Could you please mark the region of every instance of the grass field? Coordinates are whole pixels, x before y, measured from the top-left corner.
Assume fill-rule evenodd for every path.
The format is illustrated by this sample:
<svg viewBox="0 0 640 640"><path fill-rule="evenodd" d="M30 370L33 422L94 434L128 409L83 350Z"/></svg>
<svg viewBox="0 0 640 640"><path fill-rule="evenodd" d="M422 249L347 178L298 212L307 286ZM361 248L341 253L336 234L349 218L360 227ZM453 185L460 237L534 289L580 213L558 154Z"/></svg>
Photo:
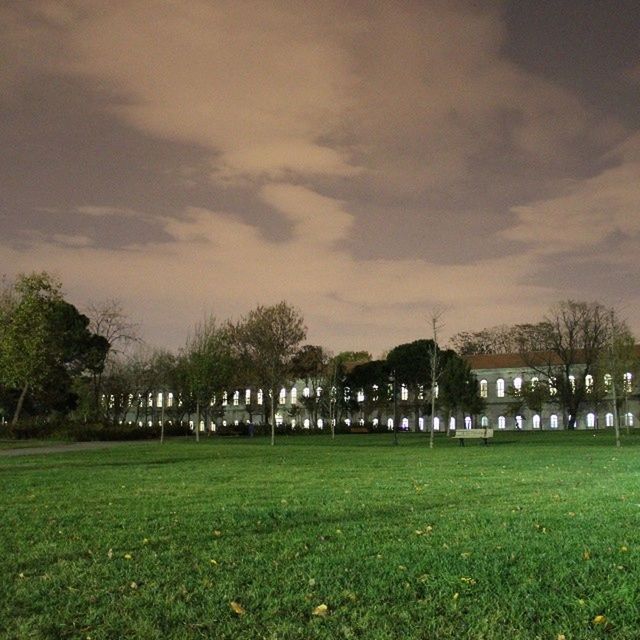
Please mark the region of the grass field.
<svg viewBox="0 0 640 640"><path fill-rule="evenodd" d="M396 448L388 436L282 437L272 449L265 439L209 440L119 447L102 451L0 458L0 633L2 638L264 638L269 639L308 638L456 638L517 639L640 638L640 436L626 436L621 450L613 447L611 433L500 433L489 447L469 443L463 448L440 437L431 451L424 435L404 435Z"/></svg>

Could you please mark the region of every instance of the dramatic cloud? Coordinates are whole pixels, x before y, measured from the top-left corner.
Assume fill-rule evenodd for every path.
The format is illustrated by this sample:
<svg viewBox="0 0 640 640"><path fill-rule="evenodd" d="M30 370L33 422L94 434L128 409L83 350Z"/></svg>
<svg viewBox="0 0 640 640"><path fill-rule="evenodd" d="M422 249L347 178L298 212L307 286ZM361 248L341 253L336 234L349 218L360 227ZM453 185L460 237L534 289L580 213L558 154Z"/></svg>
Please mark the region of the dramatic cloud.
<svg viewBox="0 0 640 640"><path fill-rule="evenodd" d="M0 169L8 177L6 240L0 240L0 257L9 272L39 268L57 270L77 300L118 295L142 316L151 340L176 345L203 312L237 316L257 304L286 299L302 307L314 339L334 348L362 347L377 351L426 334L428 313L436 305L449 307L447 332L503 322L532 320L559 297L577 294L601 299L633 271L640 233L640 145L630 117L596 108L587 94L525 66L505 52L518 39L506 17L510 2L479 4L469 1L315 3L135 0L109 4L98 0L18 1L0 8L2 71L6 126L1 128L14 155ZM637 81L637 69L626 63L609 75L627 88ZM615 288L636 301L635 289Z"/></svg>

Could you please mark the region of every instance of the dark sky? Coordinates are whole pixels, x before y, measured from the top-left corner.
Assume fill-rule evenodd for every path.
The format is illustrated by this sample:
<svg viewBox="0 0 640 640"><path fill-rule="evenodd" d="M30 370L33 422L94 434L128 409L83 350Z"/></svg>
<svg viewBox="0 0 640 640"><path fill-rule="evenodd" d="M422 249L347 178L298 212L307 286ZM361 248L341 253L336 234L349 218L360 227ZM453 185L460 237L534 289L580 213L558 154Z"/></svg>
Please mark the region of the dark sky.
<svg viewBox="0 0 640 640"><path fill-rule="evenodd" d="M70 298L80 306L115 296L142 325L146 339L159 346L178 347L193 324L210 312L222 319L285 299L301 308L307 320L310 340L336 350L364 348L376 354L400 342L428 336L430 311L444 307L445 334L502 323L535 321L558 299L596 299L618 306L640 333L640 110L640 3L623 1L403 2L254 2L139 0L112 2L89 0L6 0L0 8L0 271L8 275L42 268L60 275Z"/></svg>

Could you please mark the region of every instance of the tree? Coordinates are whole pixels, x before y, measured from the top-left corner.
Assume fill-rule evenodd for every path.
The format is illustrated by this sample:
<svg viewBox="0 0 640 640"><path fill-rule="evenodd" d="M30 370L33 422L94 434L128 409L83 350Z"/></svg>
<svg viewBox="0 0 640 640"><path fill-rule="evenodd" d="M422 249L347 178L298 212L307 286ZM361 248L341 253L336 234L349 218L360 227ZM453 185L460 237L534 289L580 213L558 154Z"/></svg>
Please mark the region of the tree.
<svg viewBox="0 0 640 640"><path fill-rule="evenodd" d="M219 326L214 317L210 317L196 326L192 334L188 339L183 353L186 371L187 394L196 402L196 420L195 429L196 441L199 441L199 434L201 411L204 411L205 423L208 423L209 416L213 403L214 398L221 403L222 392L231 384L235 369L230 341L229 328Z"/></svg>
<svg viewBox="0 0 640 640"><path fill-rule="evenodd" d="M0 381L5 387L19 390L11 426L17 424L28 392L35 396L44 392L47 385L55 382L60 392L66 388L70 393L71 378L88 370L97 371L103 367L109 345L107 340L90 332L88 328L89 320L62 297L60 282L45 272L17 276L16 280L2 296L2 306L0 310Z"/></svg>
<svg viewBox="0 0 640 640"><path fill-rule="evenodd" d="M124 311L121 303L115 299L108 299L101 302L91 302L86 309L86 314L89 319L89 328L94 334L104 337L108 342L110 346L108 357L112 359L123 354L127 347L140 343L139 326L130 320ZM100 399L103 394L102 375L102 370L92 372L91 381L91 393L90 410L95 416L99 416L103 407Z"/></svg>
<svg viewBox="0 0 640 640"><path fill-rule="evenodd" d="M610 343L611 336L610 321L610 311L599 302L583 302L567 300L553 306L540 324L530 326L534 328L527 333L521 333L519 352L527 367L544 377L549 387L549 397L562 407L564 426L571 429L575 428L577 418L590 393L588 381L595 379L598 375L603 356Z"/></svg>
<svg viewBox="0 0 640 640"><path fill-rule="evenodd" d="M269 390L271 422L271 444L275 445L275 406L279 389L293 378L293 363L300 344L306 338L306 329L303 318L298 310L283 301L273 306L259 306L238 322L229 326L231 340L237 357L247 375L257 383Z"/></svg>

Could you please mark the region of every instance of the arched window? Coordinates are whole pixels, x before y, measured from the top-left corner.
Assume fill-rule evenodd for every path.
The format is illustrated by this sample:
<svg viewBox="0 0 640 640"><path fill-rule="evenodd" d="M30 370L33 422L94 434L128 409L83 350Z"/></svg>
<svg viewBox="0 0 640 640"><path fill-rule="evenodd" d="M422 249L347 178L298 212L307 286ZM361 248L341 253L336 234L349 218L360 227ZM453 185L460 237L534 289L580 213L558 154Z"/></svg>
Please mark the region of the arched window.
<svg viewBox="0 0 640 640"><path fill-rule="evenodd" d="M407 388L406 384L402 384L401 387L401 400L403 401L407 401L409 396L408 388Z"/></svg>
<svg viewBox="0 0 640 640"><path fill-rule="evenodd" d="M170 393L169 391L167 401L167 406L169 407L173 407L174 405L174 395L171 391Z"/></svg>
<svg viewBox="0 0 640 640"><path fill-rule="evenodd" d="M307 398L310 397L310 390L308 386L305 386L303 389L303 397Z"/></svg>
<svg viewBox="0 0 640 640"><path fill-rule="evenodd" d="M436 383L433 387L433 389L434 397L437 398L439 397L439 385L437 384Z"/></svg>
<svg viewBox="0 0 640 640"><path fill-rule="evenodd" d="M557 429L558 427L558 418L557 414L551 414L550 419L550 428L553 429Z"/></svg>
<svg viewBox="0 0 640 640"><path fill-rule="evenodd" d="M604 380L605 390L607 393L611 392L612 386L612 378L611 374L605 374L604 376Z"/></svg>
<svg viewBox="0 0 640 640"><path fill-rule="evenodd" d="M356 400L357 398L357 402L361 403L365 401L365 397L364 390L360 389L359 391L358 389Z"/></svg>
<svg viewBox="0 0 640 640"><path fill-rule="evenodd" d="M523 384L522 378L518 376L514 378L513 383L514 390L516 394L520 394L522 390L522 382Z"/></svg>
<svg viewBox="0 0 640 640"><path fill-rule="evenodd" d="M279 394L279 404L284 405L286 402L286 398L287 392L286 394L286 390L283 386L280 391Z"/></svg>
<svg viewBox="0 0 640 640"><path fill-rule="evenodd" d="M263 391L262 389L258 389L257 396L257 403L258 405L262 405L263 404L264 396Z"/></svg>
<svg viewBox="0 0 640 640"><path fill-rule="evenodd" d="M486 379L482 379L481 381L480 379L479 387L480 397L485 398L489 397L488 396L488 383Z"/></svg>
<svg viewBox="0 0 640 640"><path fill-rule="evenodd" d="M623 381L623 391L626 393L631 393L632 391L633 378L632 373L628 372L624 374Z"/></svg>
<svg viewBox="0 0 640 640"><path fill-rule="evenodd" d="M613 413L608 412L605 416L605 423L606 427L613 427L614 425L614 417Z"/></svg>
<svg viewBox="0 0 640 640"><path fill-rule="evenodd" d="M451 430L455 430L456 428L456 421L455 417L451 417L450 420L449 425L449 429Z"/></svg>
<svg viewBox="0 0 640 640"><path fill-rule="evenodd" d="M227 406L228 402L228 395L227 391L223 391L222 398L222 406Z"/></svg>
<svg viewBox="0 0 640 640"><path fill-rule="evenodd" d="M321 395L323 390L322 387L318 386L315 391L315 394L318 399Z"/></svg>
<svg viewBox="0 0 640 640"><path fill-rule="evenodd" d="M489 421L487 416L482 416L481 419L481 427L486 428L489 426Z"/></svg>
<svg viewBox="0 0 640 640"><path fill-rule="evenodd" d="M538 387L539 383L539 378L537 377L532 377L530 381L530 387L533 391L534 390Z"/></svg>
<svg viewBox="0 0 640 640"><path fill-rule="evenodd" d="M343 397L345 402L347 402L350 400L351 396L351 392L350 387L346 386L345 385L343 392Z"/></svg>
<svg viewBox="0 0 640 640"><path fill-rule="evenodd" d="M541 425L541 422L540 415L536 414L534 414L532 418L532 428L535 429L540 429Z"/></svg>
<svg viewBox="0 0 640 640"><path fill-rule="evenodd" d="M634 418L633 413L629 412L625 414L625 426L631 427L634 426Z"/></svg>
<svg viewBox="0 0 640 640"><path fill-rule="evenodd" d="M157 393L157 397L156 406L160 409L163 405L164 396L162 392Z"/></svg>
<svg viewBox="0 0 640 640"><path fill-rule="evenodd" d="M379 425L379 421L378 418L374 418L372 422L373 426L376 427Z"/></svg>
<svg viewBox="0 0 640 640"><path fill-rule="evenodd" d="M505 416L499 416L498 419L498 429L506 429L506 420Z"/></svg>
<svg viewBox="0 0 640 640"><path fill-rule="evenodd" d="M424 423L424 419L423 417L419 417L418 422L418 427L420 431L424 431L425 426Z"/></svg>
<svg viewBox="0 0 640 640"><path fill-rule="evenodd" d="M524 428L524 420L523 416L519 415L515 416L516 428L520 430Z"/></svg>
<svg viewBox="0 0 640 640"><path fill-rule="evenodd" d="M294 429L295 429L296 425L296 420L297 419L293 418L291 420L291 428Z"/></svg>
<svg viewBox="0 0 640 640"><path fill-rule="evenodd" d="M464 420L465 428L466 429L471 429L472 427L472 420L470 416L465 416Z"/></svg>
<svg viewBox="0 0 640 640"><path fill-rule="evenodd" d="M317 422L317 426L319 429L323 429L324 423L322 418L318 418Z"/></svg>
<svg viewBox="0 0 640 640"><path fill-rule="evenodd" d="M593 390L593 376L589 374L588 373L585 377L585 388L587 393L591 393Z"/></svg>
<svg viewBox="0 0 640 640"><path fill-rule="evenodd" d="M392 418L388 418L387 423L388 430L393 430L393 420Z"/></svg>
<svg viewBox="0 0 640 640"><path fill-rule="evenodd" d="M296 387L292 387L291 392L291 404L293 405L297 404L297 391Z"/></svg>
<svg viewBox="0 0 640 640"><path fill-rule="evenodd" d="M504 379L500 378L496 380L496 394L498 398L503 398L505 395L505 383Z"/></svg>
<svg viewBox="0 0 640 640"><path fill-rule="evenodd" d="M237 389L233 394L233 406L239 406L239 392Z"/></svg>
<svg viewBox="0 0 640 640"><path fill-rule="evenodd" d="M372 384L372 399L374 402L378 401L379 397L379 392L378 394L379 389L378 385L374 384L373 386Z"/></svg>
<svg viewBox="0 0 640 640"><path fill-rule="evenodd" d="M550 377L549 380L549 394L554 397L557 393L557 381L555 377Z"/></svg>
<svg viewBox="0 0 640 640"><path fill-rule="evenodd" d="M433 418L433 430L435 431L439 431L440 429L440 420L437 416Z"/></svg>
<svg viewBox="0 0 640 640"><path fill-rule="evenodd" d="M246 389L245 392L245 405L250 405L251 403L251 391L250 389Z"/></svg>
<svg viewBox="0 0 640 640"><path fill-rule="evenodd" d="M409 429L409 422L408 418L403 418L401 424L401 429L405 431L408 431Z"/></svg>
<svg viewBox="0 0 640 640"><path fill-rule="evenodd" d="M283 423L283 417L281 413L276 413L275 418L275 422L277 426L281 426Z"/></svg>
<svg viewBox="0 0 640 640"><path fill-rule="evenodd" d="M592 412L588 413L586 417L587 423L587 427L590 428L594 428L596 425L596 418L595 413Z"/></svg>
<svg viewBox="0 0 640 640"><path fill-rule="evenodd" d="M310 420L307 418L306 418L303 423L303 425L305 429L309 429L310 427Z"/></svg>
<svg viewBox="0 0 640 640"><path fill-rule="evenodd" d="M575 376L570 374L568 378L570 387L573 393L576 389L576 385Z"/></svg>

